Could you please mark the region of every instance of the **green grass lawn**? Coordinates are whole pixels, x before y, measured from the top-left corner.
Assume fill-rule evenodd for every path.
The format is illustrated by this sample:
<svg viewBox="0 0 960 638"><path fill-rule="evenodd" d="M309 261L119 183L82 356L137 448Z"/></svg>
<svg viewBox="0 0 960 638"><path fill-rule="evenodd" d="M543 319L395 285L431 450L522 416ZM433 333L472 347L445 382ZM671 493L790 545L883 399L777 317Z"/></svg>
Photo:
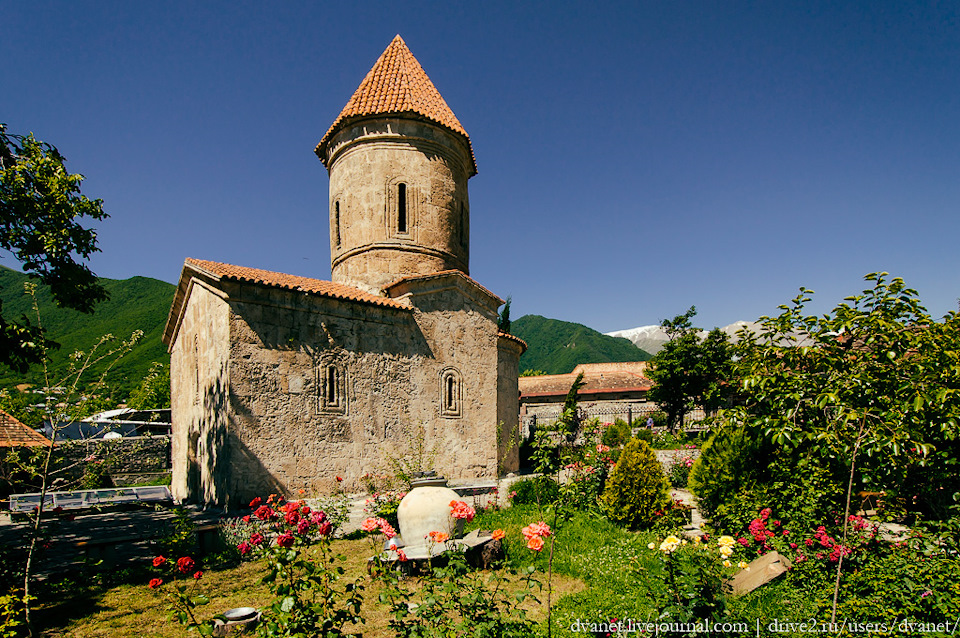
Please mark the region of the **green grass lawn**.
<svg viewBox="0 0 960 638"><path fill-rule="evenodd" d="M661 563L647 544L661 541L665 532L628 532L600 519L577 513L557 527L552 565L553 636L585 636L570 629L576 622L591 623L614 619L655 620L657 616L649 592L663 589L665 581ZM126 584L115 584L122 579L116 572L73 577L58 587L47 587L36 613L42 635L50 637L170 637L187 635L183 628L167 619L170 603L164 592L147 588L148 572L136 575L127 574ZM774 635L765 629L772 620L829 620L830 581L799 569L729 603L727 619L744 623L750 628L744 635L755 635L759 623L762 635ZM541 636L546 634L547 572L550 566L549 544L540 554L527 549L520 533L521 527L541 519L535 506L518 506L479 515L468 528L506 530L508 562L517 567L536 564L544 589L536 594L541 604L527 603L528 613L540 623ZM198 588L211 597L211 604L200 609L206 618L235 606L263 606L272 600L268 589L259 582L265 570L262 562L247 562L230 568L207 568ZM363 579L366 585L363 613L367 624L350 629L367 637L391 637L386 610L378 601L379 586L366 578L367 559L373 552L369 539L335 541L334 550L345 556L346 580Z"/></svg>

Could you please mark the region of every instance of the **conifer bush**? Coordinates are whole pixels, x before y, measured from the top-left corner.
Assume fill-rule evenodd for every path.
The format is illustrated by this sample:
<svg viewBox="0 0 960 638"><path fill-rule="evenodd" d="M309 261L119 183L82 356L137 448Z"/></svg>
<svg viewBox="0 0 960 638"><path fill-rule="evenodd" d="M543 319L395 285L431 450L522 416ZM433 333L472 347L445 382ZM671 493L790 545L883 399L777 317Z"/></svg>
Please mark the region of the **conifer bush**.
<svg viewBox="0 0 960 638"><path fill-rule="evenodd" d="M629 442L622 452L616 466L608 477L602 500L604 509L609 519L615 523L631 528L639 528L653 523L656 511L661 511L669 501L668 489L669 484L661 466L653 452L645 441L634 439Z"/></svg>

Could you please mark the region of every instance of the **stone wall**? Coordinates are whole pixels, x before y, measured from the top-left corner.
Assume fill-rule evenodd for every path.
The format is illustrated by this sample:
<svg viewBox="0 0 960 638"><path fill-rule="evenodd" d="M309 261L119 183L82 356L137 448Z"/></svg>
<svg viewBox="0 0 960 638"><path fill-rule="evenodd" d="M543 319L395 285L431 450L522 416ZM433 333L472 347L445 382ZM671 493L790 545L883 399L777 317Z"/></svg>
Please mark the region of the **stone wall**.
<svg viewBox="0 0 960 638"><path fill-rule="evenodd" d="M333 281L377 293L385 286L404 276L433 273L451 269L469 273L469 204L467 183L472 169L471 155L463 137L422 121L387 117L367 119L343 128L334 135L329 146L331 267ZM398 184L405 185L406 230L397 227Z"/></svg>
<svg viewBox="0 0 960 638"><path fill-rule="evenodd" d="M83 440L57 444L54 453L58 463L62 466L69 465L79 467L82 474L82 466L88 462L101 461L108 464L112 473L127 474L162 472L170 468L171 456L170 436L158 435L156 436L140 436L106 440L102 439ZM91 461L85 460L92 457Z"/></svg>
<svg viewBox="0 0 960 638"><path fill-rule="evenodd" d="M619 418L625 421L631 416L635 426L641 425L649 413L658 410L655 402L631 400L597 401L581 401L578 405L584 418L598 417L601 422L612 422ZM545 420L549 422L555 421L562 411L563 404L562 400L558 402L540 403L530 403L525 405L526 417L536 416L539 423Z"/></svg>
<svg viewBox="0 0 960 638"><path fill-rule="evenodd" d="M229 385L227 362L229 339L228 307L224 294L210 281L197 277L190 283L179 332L171 350L171 400L173 476L171 490L175 499L180 500L191 498L205 502L222 502L226 495L222 466L226 466L227 413L226 402Z"/></svg>
<svg viewBox="0 0 960 638"><path fill-rule="evenodd" d="M266 493L326 493L334 488L336 475L344 478L343 489L359 489L362 474L389 470L390 459L412 455L416 430L423 429L425 449L435 453L434 467L452 479L496 476L501 446L497 439L498 418L508 428L517 426L516 354L499 357L496 323L497 299L461 275L412 284L400 298L410 309L390 308L250 284L219 282L217 290L200 283L194 286L172 354L175 499L191 498L232 507ZM513 364L513 389L498 385L498 369ZM453 404L444 406L450 387L456 388Z"/></svg>
<svg viewBox="0 0 960 638"><path fill-rule="evenodd" d="M522 441L518 417L519 409L518 372L520 356L523 352L523 347L518 339L500 335L498 339L498 368L497 415L500 438L498 442L499 474L515 472L519 469L519 446Z"/></svg>

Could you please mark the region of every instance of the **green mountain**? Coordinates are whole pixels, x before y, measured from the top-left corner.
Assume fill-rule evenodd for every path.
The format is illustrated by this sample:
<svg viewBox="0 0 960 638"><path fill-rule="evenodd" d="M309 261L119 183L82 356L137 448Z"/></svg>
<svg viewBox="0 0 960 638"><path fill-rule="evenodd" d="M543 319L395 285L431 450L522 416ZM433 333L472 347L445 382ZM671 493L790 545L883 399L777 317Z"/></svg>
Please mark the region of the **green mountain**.
<svg viewBox="0 0 960 638"><path fill-rule="evenodd" d="M170 357L161 341L161 337L175 291L175 285L154 279L136 276L125 280L100 279L110 298L96 306L93 314L86 314L56 306L48 290L38 285L37 296L41 320L48 338L61 344L61 348L51 352L50 375L52 384L62 380L66 374L70 356L77 351L87 352L106 334L112 334L119 341L128 339L135 330L142 330L144 335L134 349L112 369L107 380L115 399L124 400L147 373L153 361L169 364ZM10 320L26 315L35 325L36 321L31 299L24 291L24 282L32 281L28 275L0 266L0 298L3 316ZM8 387L21 383L29 383L39 386L45 386L42 366L34 365L25 376L0 366L0 387ZM91 382L99 376L95 373L84 376Z"/></svg>
<svg viewBox="0 0 960 638"><path fill-rule="evenodd" d="M583 363L645 361L651 358L650 354L640 349L627 339L620 337L610 337L580 324L545 318L537 315L526 315L510 323L512 334L522 339L529 345L520 360L520 372L530 369L543 371L549 374L561 374L571 372L576 365Z"/></svg>

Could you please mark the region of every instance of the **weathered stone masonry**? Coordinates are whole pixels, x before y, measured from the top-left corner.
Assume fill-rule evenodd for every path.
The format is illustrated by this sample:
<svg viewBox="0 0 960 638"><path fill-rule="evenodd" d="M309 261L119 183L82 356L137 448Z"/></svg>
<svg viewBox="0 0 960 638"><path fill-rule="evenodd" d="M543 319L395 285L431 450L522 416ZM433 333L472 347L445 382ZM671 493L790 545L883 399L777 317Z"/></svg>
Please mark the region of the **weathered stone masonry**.
<svg viewBox="0 0 960 638"><path fill-rule="evenodd" d="M476 169L468 136L399 37L391 43L316 149L330 173L330 234L332 282L194 259L186 260L163 339L171 349L173 491L175 498L237 507L257 495L328 492L339 475L347 489L357 488L364 473L386 469L386 460L410 447L409 432L423 427L426 447L436 452L435 467L451 478L488 477L517 468L518 360L526 344L497 330L497 310L504 301L469 278L469 206L466 182Z"/></svg>

